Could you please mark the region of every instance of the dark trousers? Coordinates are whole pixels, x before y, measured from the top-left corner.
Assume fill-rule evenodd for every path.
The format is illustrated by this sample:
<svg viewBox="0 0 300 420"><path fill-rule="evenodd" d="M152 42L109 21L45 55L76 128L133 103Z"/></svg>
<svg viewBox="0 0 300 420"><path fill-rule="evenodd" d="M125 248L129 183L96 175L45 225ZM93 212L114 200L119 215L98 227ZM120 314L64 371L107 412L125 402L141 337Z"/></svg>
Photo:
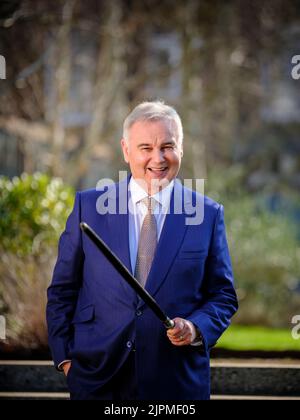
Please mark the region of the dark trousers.
<svg viewBox="0 0 300 420"><path fill-rule="evenodd" d="M87 390L80 388L76 389L76 385L71 387L70 394L70 399L73 400L137 400L137 385L136 381L135 358L135 353L132 351L120 369L113 378L102 387L92 393ZM72 380L76 382L76 377Z"/></svg>

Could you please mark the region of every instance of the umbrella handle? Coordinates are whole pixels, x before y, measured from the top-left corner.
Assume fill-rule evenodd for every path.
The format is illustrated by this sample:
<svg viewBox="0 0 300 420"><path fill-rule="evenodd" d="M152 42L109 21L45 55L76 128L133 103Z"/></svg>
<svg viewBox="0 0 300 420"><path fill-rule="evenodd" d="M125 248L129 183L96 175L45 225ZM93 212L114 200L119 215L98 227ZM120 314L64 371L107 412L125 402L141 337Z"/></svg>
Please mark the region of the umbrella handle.
<svg viewBox="0 0 300 420"><path fill-rule="evenodd" d="M166 328L167 329L173 329L175 326L175 322L169 318L168 317L164 323L164 324Z"/></svg>

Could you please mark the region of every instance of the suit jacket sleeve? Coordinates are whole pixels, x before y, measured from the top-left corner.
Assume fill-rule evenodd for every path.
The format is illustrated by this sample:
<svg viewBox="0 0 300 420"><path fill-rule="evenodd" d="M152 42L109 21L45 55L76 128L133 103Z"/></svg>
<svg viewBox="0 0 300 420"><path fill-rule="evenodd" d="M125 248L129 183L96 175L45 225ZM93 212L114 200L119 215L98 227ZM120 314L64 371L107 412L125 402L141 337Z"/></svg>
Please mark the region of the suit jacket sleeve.
<svg viewBox="0 0 300 420"><path fill-rule="evenodd" d="M80 221L80 193L76 193L74 208L67 221L65 230L61 236L58 249L58 256L53 275L52 282L48 290L47 316L49 344L56 367L64 360L69 359L69 346L72 339L72 327L71 323L75 309L82 278L82 272L83 254L81 242L81 233L79 225Z"/></svg>
<svg viewBox="0 0 300 420"><path fill-rule="evenodd" d="M210 245L209 254L206 261L203 288L203 293L204 297L202 306L189 317L189 320L193 322L203 336L203 344L206 350L214 346L221 335L229 325L231 318L238 308L237 297L234 289L232 267L226 237L223 206L219 206L216 217Z"/></svg>

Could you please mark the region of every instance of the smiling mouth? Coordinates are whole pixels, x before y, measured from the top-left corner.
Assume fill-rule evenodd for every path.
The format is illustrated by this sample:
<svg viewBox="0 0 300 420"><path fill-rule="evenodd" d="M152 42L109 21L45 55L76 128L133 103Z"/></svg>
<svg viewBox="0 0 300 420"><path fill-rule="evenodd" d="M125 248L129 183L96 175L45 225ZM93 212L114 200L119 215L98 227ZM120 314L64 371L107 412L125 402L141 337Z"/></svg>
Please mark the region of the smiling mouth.
<svg viewBox="0 0 300 420"><path fill-rule="evenodd" d="M161 173L165 172L168 168L169 167L166 167L162 168L147 168L152 172L157 173Z"/></svg>

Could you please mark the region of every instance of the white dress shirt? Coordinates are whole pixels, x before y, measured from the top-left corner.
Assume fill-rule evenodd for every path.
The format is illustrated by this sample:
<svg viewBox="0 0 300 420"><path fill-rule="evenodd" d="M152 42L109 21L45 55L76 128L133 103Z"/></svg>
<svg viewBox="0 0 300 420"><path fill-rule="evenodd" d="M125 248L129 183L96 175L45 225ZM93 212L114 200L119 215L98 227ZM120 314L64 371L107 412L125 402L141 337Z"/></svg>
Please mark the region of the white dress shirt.
<svg viewBox="0 0 300 420"><path fill-rule="evenodd" d="M131 177L128 188L129 190L129 244L132 273L134 273L135 269L140 233L144 219L148 211L146 205L140 201L148 196L147 192ZM157 193L151 196L156 202L154 213L157 225L157 239L159 240L165 220L167 214L169 209L171 196L174 185L174 179L170 184Z"/></svg>

